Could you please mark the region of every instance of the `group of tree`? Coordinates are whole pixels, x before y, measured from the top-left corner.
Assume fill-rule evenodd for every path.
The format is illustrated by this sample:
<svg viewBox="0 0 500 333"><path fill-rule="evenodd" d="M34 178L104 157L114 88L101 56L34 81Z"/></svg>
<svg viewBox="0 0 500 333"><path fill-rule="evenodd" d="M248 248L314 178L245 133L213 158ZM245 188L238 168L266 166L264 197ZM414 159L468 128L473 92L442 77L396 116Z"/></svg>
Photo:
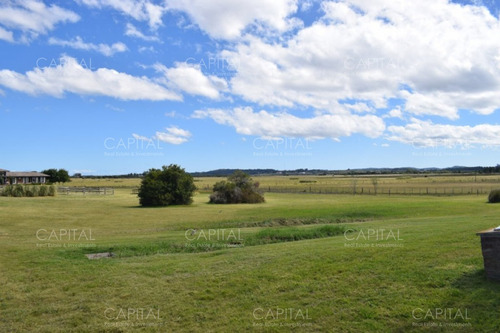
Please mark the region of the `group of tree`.
<svg viewBox="0 0 500 333"><path fill-rule="evenodd" d="M179 166L174 164L169 166L163 166L162 169L151 169L144 174L138 194L141 206L157 206L180 205L186 205L192 203L192 197L196 189L192 176L185 172L185 170Z"/></svg>
<svg viewBox="0 0 500 333"><path fill-rule="evenodd" d="M69 182L71 181L67 170L63 169L57 169L53 168L51 169L43 170L42 173L46 174L50 177L48 177L48 182L51 183L62 183Z"/></svg>
<svg viewBox="0 0 500 333"><path fill-rule="evenodd" d="M210 203L220 204L241 203L260 203L264 202L264 198L259 191L259 182L254 182L250 176L242 171L238 170L226 179L228 181L221 181L216 183L213 188L213 192L210 196Z"/></svg>
<svg viewBox="0 0 500 333"><path fill-rule="evenodd" d="M151 169L144 174L138 194L141 206L158 206L181 205L187 205L192 203L192 198L196 190L193 177L178 165L173 164L168 166L163 166L162 169ZM259 203L264 202L264 198L258 190L259 185L258 182L253 182L249 175L241 171L236 171L233 175L229 176L227 180L216 183L213 188L213 192L210 196L210 203Z"/></svg>

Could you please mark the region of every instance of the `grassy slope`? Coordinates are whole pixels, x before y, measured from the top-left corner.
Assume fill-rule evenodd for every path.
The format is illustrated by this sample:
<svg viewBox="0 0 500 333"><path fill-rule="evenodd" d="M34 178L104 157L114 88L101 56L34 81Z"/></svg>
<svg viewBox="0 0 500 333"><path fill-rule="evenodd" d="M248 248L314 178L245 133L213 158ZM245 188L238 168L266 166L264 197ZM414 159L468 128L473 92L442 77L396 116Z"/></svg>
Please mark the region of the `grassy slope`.
<svg viewBox="0 0 500 333"><path fill-rule="evenodd" d="M268 194L265 205L212 206L206 204L206 195L196 196L194 206L143 209L136 207L137 199L126 190L118 190L115 196L103 197L61 196L54 198L0 198L0 331L40 331L47 332L88 331L133 331L132 325L147 323L152 331L254 331L256 324L307 324L298 331L420 331L412 317L413 309L450 308L468 312L469 319L460 331L499 331L500 285L485 281L479 242L475 232L498 224L499 206L486 204L482 197L362 197L288 194L284 195ZM402 241L356 241L371 246L367 248L345 247L351 243L343 236L222 250L203 253L172 253L89 261L83 255L88 249L37 248L36 230L41 229L91 229L97 247L138 246L168 240L182 241L187 228L253 227L264 220L279 219L303 219L320 218L319 222L353 221L346 225L357 230L380 229L399 230ZM280 319L263 321L254 318L255 308L308 310L309 320ZM104 312L108 309L160 309L161 319L107 319ZM448 325L461 321L444 318L432 322ZM263 331L288 331L286 327L267 326ZM244 228L244 234L256 232L260 228ZM377 247L383 243L403 245L399 247ZM458 328L441 327L444 332Z"/></svg>

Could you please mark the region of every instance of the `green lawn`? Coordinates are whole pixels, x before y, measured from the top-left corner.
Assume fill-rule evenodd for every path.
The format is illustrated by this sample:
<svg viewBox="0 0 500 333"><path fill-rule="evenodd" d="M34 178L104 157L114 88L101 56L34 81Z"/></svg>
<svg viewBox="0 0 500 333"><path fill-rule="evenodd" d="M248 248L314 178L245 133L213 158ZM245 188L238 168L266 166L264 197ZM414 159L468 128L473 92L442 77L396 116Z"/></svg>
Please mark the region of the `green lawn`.
<svg viewBox="0 0 500 333"><path fill-rule="evenodd" d="M352 196L297 194L266 194L267 203L256 205L208 205L207 194L198 194L192 206L157 208L138 208L138 198L127 189L117 189L114 196L80 195L34 198L0 198L0 332L127 332L131 331L190 332L291 331L304 332L410 332L430 331L491 332L500 331L500 284L485 280L479 238L476 232L499 224L500 205L491 205L481 196L436 197L418 196ZM259 243L255 238L289 234L321 237L288 242L272 240L268 245ZM336 226L349 232L330 236L316 232L325 225ZM111 251L117 255L110 259L88 260L84 254ZM231 232L239 238L227 237Z"/></svg>

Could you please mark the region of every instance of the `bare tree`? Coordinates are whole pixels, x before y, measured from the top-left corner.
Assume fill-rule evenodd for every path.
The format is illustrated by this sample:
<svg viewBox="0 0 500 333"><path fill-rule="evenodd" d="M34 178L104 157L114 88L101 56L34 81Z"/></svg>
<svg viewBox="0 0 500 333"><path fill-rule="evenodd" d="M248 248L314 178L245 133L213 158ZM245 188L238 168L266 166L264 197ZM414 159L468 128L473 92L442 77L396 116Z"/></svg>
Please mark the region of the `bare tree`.
<svg viewBox="0 0 500 333"><path fill-rule="evenodd" d="M372 183L374 188L374 194L377 195L378 187L378 177L375 177L371 178Z"/></svg>

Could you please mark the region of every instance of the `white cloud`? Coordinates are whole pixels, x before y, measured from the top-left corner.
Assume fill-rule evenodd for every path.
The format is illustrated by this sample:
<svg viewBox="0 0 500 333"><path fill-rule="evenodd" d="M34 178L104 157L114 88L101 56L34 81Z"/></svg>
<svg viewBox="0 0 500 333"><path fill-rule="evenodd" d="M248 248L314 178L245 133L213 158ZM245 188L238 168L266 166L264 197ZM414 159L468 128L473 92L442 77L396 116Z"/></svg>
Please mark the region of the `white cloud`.
<svg viewBox="0 0 500 333"><path fill-rule="evenodd" d="M346 0L322 3L324 17L311 25L301 29L292 37L268 42L262 38L248 35L232 47L222 51L219 56L237 65L235 74L230 81L231 91L248 101L266 105L289 107L309 107L334 113L345 113L345 108L338 106L345 100L362 101L376 108L386 108L388 99L403 98L402 112L417 115L435 115L454 120L459 118L461 108L485 115L490 114L500 107L500 38L500 21L484 7L464 6L443 0L400 1L384 0Z"/></svg>
<svg viewBox="0 0 500 333"><path fill-rule="evenodd" d="M167 128L165 132L161 132L157 131L155 135L151 138L150 138L136 134L132 134L135 139L139 140L148 141L157 140L171 144L178 145L187 142L192 135L189 131L181 129L172 125L171 127Z"/></svg>
<svg viewBox="0 0 500 333"><path fill-rule="evenodd" d="M0 40L4 40L10 42L14 42L13 33L10 31L6 30L1 27L0 28Z"/></svg>
<svg viewBox="0 0 500 333"><path fill-rule="evenodd" d="M13 90L35 95L40 94L45 94L58 97L62 97L66 92L84 95L106 96L124 100L150 100L154 101L167 100L182 100L182 96L175 93L146 77L137 77L111 69L100 68L95 71L82 67L74 58L64 56L60 59L60 63L57 67L36 68L23 74L9 70L0 70L0 85L4 86Z"/></svg>
<svg viewBox="0 0 500 333"><path fill-rule="evenodd" d="M363 116L353 115L330 115L332 114L319 115L313 118L302 118L286 113L278 113L274 114L266 111L254 112L252 108L248 107L244 108L236 108L233 110L219 110L215 109L194 111L192 118L210 118L219 124L226 125L234 127L237 133L245 135L250 135L266 137L279 137L286 136L290 137L321 138L330 138L335 139L356 134L361 134L373 138L382 135L385 129L385 124L380 118L372 115Z"/></svg>
<svg viewBox="0 0 500 333"><path fill-rule="evenodd" d="M451 148L459 146L463 148L473 147L474 145L491 146L500 146L500 125L484 124L473 126L460 126L445 124L435 124L430 121L425 121L412 119L412 122L404 126L389 126L388 131L392 134L387 138L392 141L396 141L412 145L416 147L446 147Z"/></svg>
<svg viewBox="0 0 500 333"><path fill-rule="evenodd" d="M96 170L88 169L74 169L73 171L72 169L72 174L78 173L85 174L90 174L96 172Z"/></svg>
<svg viewBox="0 0 500 333"><path fill-rule="evenodd" d="M311 9L313 5L313 1L311 0L303 0L302 2L301 0L300 9L301 11L306 12L310 10Z"/></svg>
<svg viewBox="0 0 500 333"><path fill-rule="evenodd" d="M16 30L20 30L23 34L20 41L27 42L32 38L36 38L39 34L44 34L54 29L58 23L73 22L77 22L80 18L77 14L69 10L67 10L56 5L46 6L43 1L29 0L21 0L17 1L2 1L0 4L0 24L9 29ZM3 38L4 40L13 41L12 37L11 33L7 32L3 29L1 35L11 37L7 39Z"/></svg>
<svg viewBox="0 0 500 333"><path fill-rule="evenodd" d="M87 43L83 41L81 37L77 36L75 39L67 41L51 37L48 42L52 45L56 45L69 47L82 50L95 51L100 53L106 56L111 56L119 52L123 52L127 51L127 46L120 42L115 43L111 45L101 43L99 44Z"/></svg>
<svg viewBox="0 0 500 333"><path fill-rule="evenodd" d="M137 140L146 141L152 141L152 139L147 137L143 136L133 133L132 136L134 138Z"/></svg>
<svg viewBox="0 0 500 333"><path fill-rule="evenodd" d="M159 38L157 36L151 35L146 35L140 31L133 25L131 23L127 23L126 28L125 35L132 37L138 38L146 41L155 42L159 42Z"/></svg>
<svg viewBox="0 0 500 333"><path fill-rule="evenodd" d="M126 111L122 108L117 107L110 104L106 104L105 107L111 110L118 112L123 112Z"/></svg>
<svg viewBox="0 0 500 333"><path fill-rule="evenodd" d="M189 94L202 96L213 99L217 99L220 98L220 91L227 89L227 84L225 80L216 76L206 76L201 70L199 65L183 63L175 63L176 67L169 68L160 64L155 65L156 70L163 73L168 81L165 83L174 88L183 91Z"/></svg>
<svg viewBox="0 0 500 333"><path fill-rule="evenodd" d="M385 116L384 114L384 118L398 118L403 119L403 114L400 107L399 106L389 111Z"/></svg>
<svg viewBox="0 0 500 333"><path fill-rule="evenodd" d="M164 6L155 4L149 0L77 0L86 6L99 8L106 7L110 7L122 13L123 14L131 17L138 21L147 21L151 29L156 29L162 25L162 17L166 10Z"/></svg>
<svg viewBox="0 0 500 333"><path fill-rule="evenodd" d="M224 0L173 0L168 2L169 9L174 10L178 10L186 12L194 23L211 36L216 38L233 39L241 36L242 31L251 24L261 24L268 28L281 32L286 31L296 23L288 17L297 11L297 0L275 0L271 1L265 0L244 1Z"/></svg>

